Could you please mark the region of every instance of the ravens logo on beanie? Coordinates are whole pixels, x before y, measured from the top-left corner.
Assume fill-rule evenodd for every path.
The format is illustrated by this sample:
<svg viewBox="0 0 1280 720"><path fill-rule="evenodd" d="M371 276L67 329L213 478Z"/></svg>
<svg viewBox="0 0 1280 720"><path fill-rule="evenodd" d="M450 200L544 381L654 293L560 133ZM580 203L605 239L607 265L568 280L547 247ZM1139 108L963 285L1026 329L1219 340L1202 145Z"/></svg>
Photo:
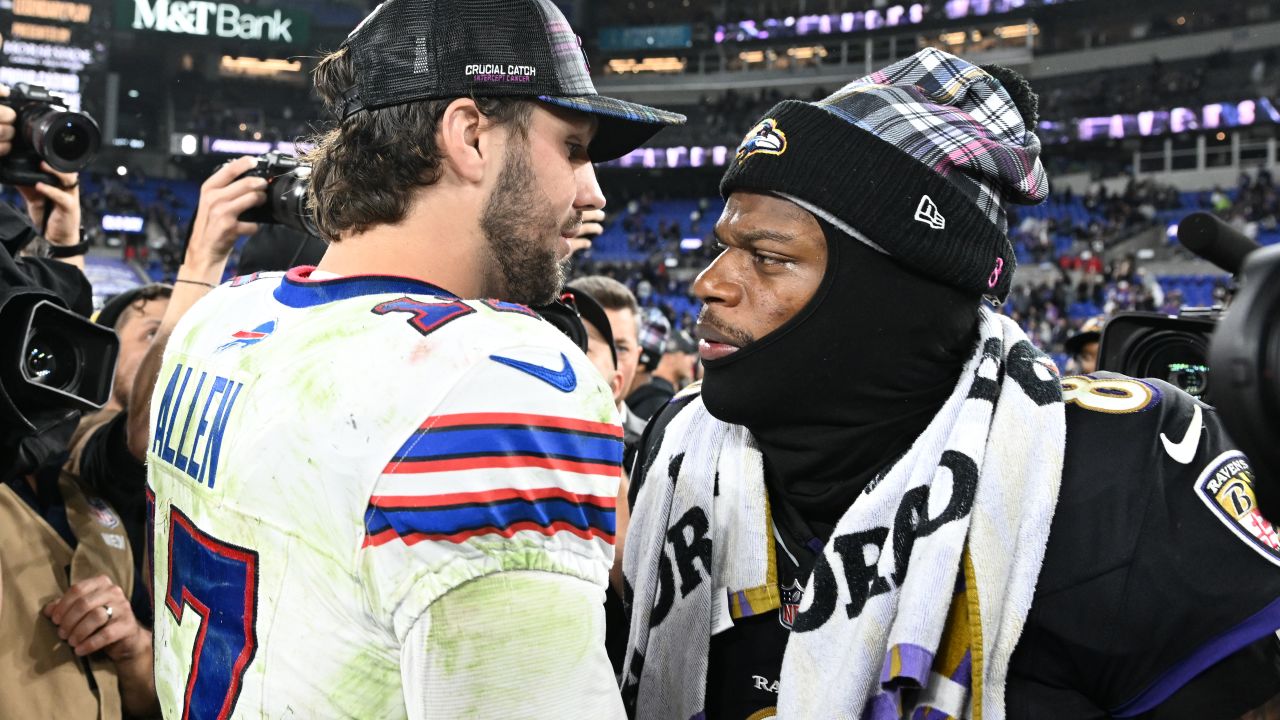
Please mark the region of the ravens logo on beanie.
<svg viewBox="0 0 1280 720"><path fill-rule="evenodd" d="M984 69L943 51L927 48L888 67L854 81L820 102L784 101L773 108L747 133L720 184L724 198L739 189L779 194L913 269L957 288L1000 299L1007 295L1016 263L1002 203L1039 204L1048 194L1048 182L1039 158L1041 146L1035 133L1036 98L1020 75L1004 68Z"/></svg>

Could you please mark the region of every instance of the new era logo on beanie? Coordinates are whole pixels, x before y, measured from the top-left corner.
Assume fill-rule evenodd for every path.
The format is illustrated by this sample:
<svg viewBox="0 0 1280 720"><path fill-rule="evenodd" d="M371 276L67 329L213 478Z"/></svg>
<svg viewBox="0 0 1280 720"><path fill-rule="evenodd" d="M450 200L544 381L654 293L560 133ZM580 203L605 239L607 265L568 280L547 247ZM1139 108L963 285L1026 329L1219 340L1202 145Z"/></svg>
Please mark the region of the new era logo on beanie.
<svg viewBox="0 0 1280 720"><path fill-rule="evenodd" d="M928 195L923 195L915 213L915 219L937 230L941 230L945 229L946 225L945 219L938 210L936 206Z"/></svg>
<svg viewBox="0 0 1280 720"><path fill-rule="evenodd" d="M1047 196L1048 182L1039 159L1040 143L1035 134L1035 97L1019 76L1002 68L988 71L950 54L929 47L886 68L859 79L819 102L785 101L774 107L747 135L720 185L724 198L739 189L769 192L795 197L856 229L874 246L920 272L978 295L1006 296L1016 264L1002 203L1037 204ZM781 134L785 152L764 152L765 138Z"/></svg>

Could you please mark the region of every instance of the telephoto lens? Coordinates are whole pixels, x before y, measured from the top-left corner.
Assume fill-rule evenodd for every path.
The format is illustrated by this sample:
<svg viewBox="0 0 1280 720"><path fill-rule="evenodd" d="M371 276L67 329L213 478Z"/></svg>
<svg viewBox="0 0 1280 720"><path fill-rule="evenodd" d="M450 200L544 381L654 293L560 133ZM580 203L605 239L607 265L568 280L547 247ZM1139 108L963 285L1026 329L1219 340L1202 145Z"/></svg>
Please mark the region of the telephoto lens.
<svg viewBox="0 0 1280 720"><path fill-rule="evenodd" d="M272 221L315 237L320 237L307 197L307 191L311 167L302 165L292 171L276 178L271 183L268 194L268 203L271 207Z"/></svg>
<svg viewBox="0 0 1280 720"><path fill-rule="evenodd" d="M17 116L14 123L16 131L12 148L7 156L0 158L0 183L29 186L41 182L58 185L58 179L41 168L41 163L46 162L56 171L75 174L88 166L101 146L101 133L97 123L89 114L68 109L63 98L40 86L17 82L11 89L8 97L0 101L14 109Z"/></svg>
<svg viewBox="0 0 1280 720"><path fill-rule="evenodd" d="M261 177L268 180L266 203L246 211L239 216L240 221L264 224L278 224L320 238L307 198L307 190L311 171L311 167L292 156L271 152L257 158L257 165L241 177Z"/></svg>
<svg viewBox="0 0 1280 720"><path fill-rule="evenodd" d="M101 136L97 123L90 116L57 108L48 108L41 112L23 117L23 131L29 144L54 168L61 172L78 172L88 165L100 147Z"/></svg>

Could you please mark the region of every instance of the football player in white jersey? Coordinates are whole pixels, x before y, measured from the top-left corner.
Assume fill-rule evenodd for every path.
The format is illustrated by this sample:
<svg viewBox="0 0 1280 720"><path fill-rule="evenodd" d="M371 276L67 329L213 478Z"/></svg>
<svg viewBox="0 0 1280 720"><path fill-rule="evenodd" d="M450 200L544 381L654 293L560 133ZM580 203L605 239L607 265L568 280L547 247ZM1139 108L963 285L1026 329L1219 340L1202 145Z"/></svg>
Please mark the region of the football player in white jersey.
<svg viewBox="0 0 1280 720"><path fill-rule="evenodd" d="M154 529L156 688L167 718L340 717L382 718L620 717L623 709L603 644L602 603L613 556L622 435L610 391L578 347L525 306L553 300L562 280L559 266L584 212L604 205L591 163L621 156L684 117L595 95L577 37L549 0L387 0L315 72L317 88L340 119L314 150L310 202L330 248L319 267L241 277L213 291L187 314L168 343L152 408L148 479Z"/></svg>

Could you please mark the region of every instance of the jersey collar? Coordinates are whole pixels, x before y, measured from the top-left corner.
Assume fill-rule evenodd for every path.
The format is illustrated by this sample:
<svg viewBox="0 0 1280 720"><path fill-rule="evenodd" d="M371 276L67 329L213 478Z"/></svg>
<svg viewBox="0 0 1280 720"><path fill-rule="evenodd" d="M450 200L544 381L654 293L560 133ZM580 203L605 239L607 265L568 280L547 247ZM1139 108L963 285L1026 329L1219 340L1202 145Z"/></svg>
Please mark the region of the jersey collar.
<svg viewBox="0 0 1280 720"><path fill-rule="evenodd" d="M290 269L274 292L275 299L288 307L299 308L311 307L331 302L369 295L397 293L423 295L458 299L456 295L425 281L406 277L381 275L355 275L324 279L313 279L310 274L316 269L312 266L302 266Z"/></svg>

